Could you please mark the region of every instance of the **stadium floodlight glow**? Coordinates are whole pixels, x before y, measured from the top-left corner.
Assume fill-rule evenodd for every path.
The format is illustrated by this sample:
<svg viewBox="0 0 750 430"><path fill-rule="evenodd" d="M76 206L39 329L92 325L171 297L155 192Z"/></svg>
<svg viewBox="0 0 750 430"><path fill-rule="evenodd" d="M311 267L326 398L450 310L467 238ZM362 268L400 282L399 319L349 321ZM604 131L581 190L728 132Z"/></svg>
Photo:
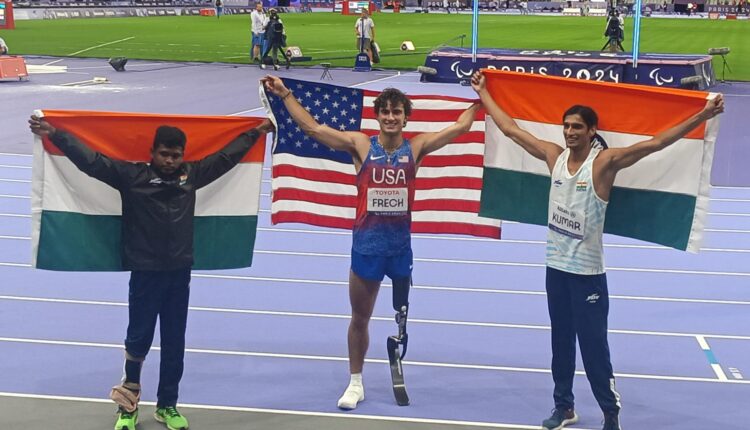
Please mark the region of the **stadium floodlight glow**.
<svg viewBox="0 0 750 430"><path fill-rule="evenodd" d="M718 48L709 48L708 50L708 54L711 55L726 55L731 52L729 47L720 47Z"/></svg>
<svg viewBox="0 0 750 430"><path fill-rule="evenodd" d="M125 71L125 66L128 60L127 58L123 57L114 57L109 59L108 63L112 66L115 71L120 72Z"/></svg>

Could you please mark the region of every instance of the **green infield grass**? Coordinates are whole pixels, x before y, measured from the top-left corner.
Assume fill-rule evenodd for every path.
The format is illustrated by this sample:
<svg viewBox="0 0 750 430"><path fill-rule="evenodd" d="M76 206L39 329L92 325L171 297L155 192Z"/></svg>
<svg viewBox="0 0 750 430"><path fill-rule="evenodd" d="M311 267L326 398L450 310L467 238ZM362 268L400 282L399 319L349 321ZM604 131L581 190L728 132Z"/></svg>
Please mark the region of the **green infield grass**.
<svg viewBox="0 0 750 430"><path fill-rule="evenodd" d="M135 59L243 63L249 63L249 15L232 15L217 19L213 17L160 17L36 20L16 21L16 30L0 32L14 53L60 56L101 57L123 56ZM726 57L732 69L725 72L728 80L750 80L750 21L726 20L643 18L640 52L705 54L710 47L731 47L731 53ZM503 48L581 50L600 50L603 44L605 18L481 15L479 27L479 47ZM375 14L376 30L375 38L381 47L382 61L377 67L392 69L413 69L424 63L426 53L446 42L451 46L460 46L460 40L451 40L465 34L464 46L471 46L471 15L402 13L398 14ZM301 47L304 55L314 57L308 65L329 62L336 66L351 66L356 52L354 33L354 17L331 13L282 14L287 31L288 44ZM632 18L626 21L626 50L632 45ZM412 40L417 51L405 53L399 50L403 40ZM717 77L721 72L721 61L713 61Z"/></svg>

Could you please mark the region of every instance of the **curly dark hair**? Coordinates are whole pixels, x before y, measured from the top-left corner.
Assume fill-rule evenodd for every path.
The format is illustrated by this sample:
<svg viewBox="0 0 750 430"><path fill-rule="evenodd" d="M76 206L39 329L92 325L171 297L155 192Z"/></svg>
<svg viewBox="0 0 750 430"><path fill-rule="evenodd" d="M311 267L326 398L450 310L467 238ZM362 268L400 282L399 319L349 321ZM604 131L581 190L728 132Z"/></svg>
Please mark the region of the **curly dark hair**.
<svg viewBox="0 0 750 430"><path fill-rule="evenodd" d="M401 104L403 105L405 116L410 116L412 109L412 102L403 92L395 88L387 88L375 99L374 103L375 115L379 114L381 108L387 107L389 103L392 107Z"/></svg>

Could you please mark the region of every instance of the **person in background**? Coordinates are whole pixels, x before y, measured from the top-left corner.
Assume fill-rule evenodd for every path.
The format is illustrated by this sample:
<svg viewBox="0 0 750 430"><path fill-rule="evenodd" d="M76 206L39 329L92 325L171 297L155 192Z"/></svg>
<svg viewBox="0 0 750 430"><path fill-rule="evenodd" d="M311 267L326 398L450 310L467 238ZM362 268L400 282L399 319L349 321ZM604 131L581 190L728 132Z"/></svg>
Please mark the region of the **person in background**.
<svg viewBox="0 0 750 430"><path fill-rule="evenodd" d="M263 9L262 3L258 2L255 6L255 10L251 14L251 32L252 36L251 45L251 52L250 52L252 60L259 63L261 62L261 55L263 50L265 29L268 19L268 18Z"/></svg>
<svg viewBox="0 0 750 430"><path fill-rule="evenodd" d="M265 38L267 44L261 60L261 68L265 69L268 55L270 52L274 69L279 71L278 58L279 51L285 60L287 69L290 69L290 59L283 48L286 46L286 37L284 25L278 14L277 10L273 8L269 10L269 18L265 27Z"/></svg>
<svg viewBox="0 0 750 430"><path fill-rule="evenodd" d="M366 52L372 64L373 56L370 43L374 41L375 32L374 28L375 26L374 21L370 18L368 9L363 8L361 15L357 20L354 27L357 38L357 49L361 52Z"/></svg>
<svg viewBox="0 0 750 430"><path fill-rule="evenodd" d="M216 14L218 19L220 18L223 12L223 4L222 0L215 0Z"/></svg>

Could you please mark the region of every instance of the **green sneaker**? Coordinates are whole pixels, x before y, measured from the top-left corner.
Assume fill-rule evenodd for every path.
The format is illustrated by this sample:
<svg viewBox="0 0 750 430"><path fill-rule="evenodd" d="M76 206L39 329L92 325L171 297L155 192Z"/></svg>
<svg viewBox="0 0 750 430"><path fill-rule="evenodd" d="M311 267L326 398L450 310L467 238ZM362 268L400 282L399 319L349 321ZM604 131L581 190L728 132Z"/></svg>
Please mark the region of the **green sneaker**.
<svg viewBox="0 0 750 430"><path fill-rule="evenodd" d="M118 409L117 417L118 417L114 427L115 430L135 430L136 428L138 417L138 409L132 412L127 412L121 409Z"/></svg>
<svg viewBox="0 0 750 430"><path fill-rule="evenodd" d="M174 406L167 406L169 407L157 408L154 414L155 419L160 422L166 424L167 428L171 430L187 430L189 425L187 419L182 415L179 412Z"/></svg>

